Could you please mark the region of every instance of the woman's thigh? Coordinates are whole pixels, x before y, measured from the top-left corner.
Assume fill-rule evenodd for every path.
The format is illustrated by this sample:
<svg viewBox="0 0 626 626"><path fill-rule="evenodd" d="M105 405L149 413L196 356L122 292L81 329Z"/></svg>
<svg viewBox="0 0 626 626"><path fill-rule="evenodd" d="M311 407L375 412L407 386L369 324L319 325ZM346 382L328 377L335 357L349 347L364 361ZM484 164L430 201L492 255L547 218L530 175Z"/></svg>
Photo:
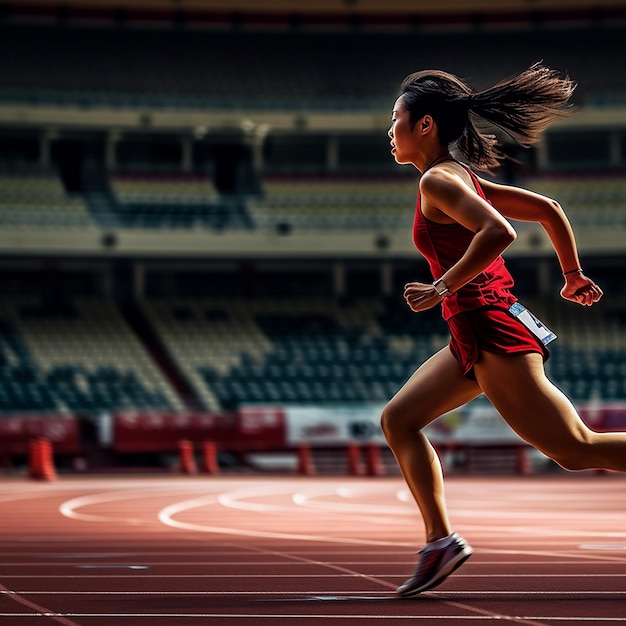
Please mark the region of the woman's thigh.
<svg viewBox="0 0 626 626"><path fill-rule="evenodd" d="M468 402L480 394L481 390L476 382L465 377L459 363L446 346L422 364L389 402L383 413L383 427L414 431L419 430L438 417Z"/></svg>
<svg viewBox="0 0 626 626"><path fill-rule="evenodd" d="M592 433L584 423L568 398L546 378L544 370L542 355L537 353L499 354L483 351L474 369L478 383L495 408L516 433L529 443L554 458L565 455L576 445L587 441Z"/></svg>

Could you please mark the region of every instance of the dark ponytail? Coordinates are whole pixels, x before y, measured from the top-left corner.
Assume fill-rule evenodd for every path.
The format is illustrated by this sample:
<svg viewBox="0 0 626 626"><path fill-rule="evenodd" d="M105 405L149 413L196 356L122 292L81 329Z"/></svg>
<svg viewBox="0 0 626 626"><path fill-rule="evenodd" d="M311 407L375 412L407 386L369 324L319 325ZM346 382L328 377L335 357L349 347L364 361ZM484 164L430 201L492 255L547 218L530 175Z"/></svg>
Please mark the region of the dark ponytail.
<svg viewBox="0 0 626 626"><path fill-rule="evenodd" d="M479 169L488 170L498 166L504 156L498 148L495 136L483 133L477 128L472 119L474 115L502 129L521 145L527 147L536 142L540 134L554 119L568 115L573 110L569 101L576 86L568 77L560 78L557 72L537 63L511 79L504 80L485 90L474 93L469 86L455 76L438 70L417 72L408 76L400 86L404 106L409 110L411 122L415 124L424 114L430 114L437 123L441 142L447 145L455 143L458 150L469 163Z"/></svg>

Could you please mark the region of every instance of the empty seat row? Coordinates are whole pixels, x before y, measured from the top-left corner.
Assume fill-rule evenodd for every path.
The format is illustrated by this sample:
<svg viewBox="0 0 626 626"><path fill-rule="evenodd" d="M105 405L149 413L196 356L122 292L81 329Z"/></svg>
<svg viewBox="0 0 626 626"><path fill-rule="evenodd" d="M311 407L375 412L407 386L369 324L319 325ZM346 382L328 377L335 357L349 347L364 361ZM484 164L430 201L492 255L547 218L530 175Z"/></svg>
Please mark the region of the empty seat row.
<svg viewBox="0 0 626 626"><path fill-rule="evenodd" d="M391 397L421 363L449 340L440 320L416 326L401 323L402 316L396 309L402 304L375 298L342 303L332 298L284 298L280 299L213 298L180 300L150 299L141 302L141 318L159 338L170 371L177 370L184 377L200 405L207 410L224 410L251 403L303 404L381 402ZM83 298L53 305L33 298L0 301L0 412L23 411L56 411L69 412L131 409L180 410L185 404L181 395L112 302L99 298ZM622 342L611 345L599 339L602 312L591 326L584 322L573 327L550 346L551 357L546 366L548 376L575 401L626 399L626 332L622 330ZM603 313L610 314L621 300L608 298ZM544 308L558 309L555 303L544 301ZM617 327L611 329L611 337L619 336Z"/></svg>

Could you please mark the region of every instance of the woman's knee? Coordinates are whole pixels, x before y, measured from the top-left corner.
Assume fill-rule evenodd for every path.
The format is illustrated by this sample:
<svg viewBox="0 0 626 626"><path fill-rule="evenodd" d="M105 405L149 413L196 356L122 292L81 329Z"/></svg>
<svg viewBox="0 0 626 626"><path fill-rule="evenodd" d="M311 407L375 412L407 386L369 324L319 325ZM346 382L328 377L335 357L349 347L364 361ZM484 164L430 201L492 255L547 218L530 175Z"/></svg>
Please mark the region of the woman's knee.
<svg viewBox="0 0 626 626"><path fill-rule="evenodd" d="M406 437L408 432L416 432L420 428L414 425L414 416L407 415L395 402L391 401L383 408L381 415L381 427L387 441L390 443L395 439Z"/></svg>
<svg viewBox="0 0 626 626"><path fill-rule="evenodd" d="M381 427L384 435L388 442L390 441L396 429L396 425L398 421L396 413L389 402L383 409L381 413Z"/></svg>
<svg viewBox="0 0 626 626"><path fill-rule="evenodd" d="M576 471L596 468L597 466L595 439L592 432L590 432L571 441L565 446L557 451L549 452L545 452L548 456L564 469L570 471Z"/></svg>

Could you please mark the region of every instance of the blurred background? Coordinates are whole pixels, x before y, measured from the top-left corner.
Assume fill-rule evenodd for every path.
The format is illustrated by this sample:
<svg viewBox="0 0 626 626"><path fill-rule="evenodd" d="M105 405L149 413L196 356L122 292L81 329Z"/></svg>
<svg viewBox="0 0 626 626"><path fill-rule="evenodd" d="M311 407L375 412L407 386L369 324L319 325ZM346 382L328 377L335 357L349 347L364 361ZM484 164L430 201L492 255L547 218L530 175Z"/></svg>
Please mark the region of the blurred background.
<svg viewBox="0 0 626 626"><path fill-rule="evenodd" d="M57 465L67 471L174 467L182 440L216 443L221 469L234 471L297 466L294 451L303 441L316 451L336 451L352 443L378 445L386 472L395 472L378 425L380 409L422 361L448 342L438 309L414 315L405 305L401 291L408 280L429 280L429 271L410 240L419 173L394 162L389 150L390 113L403 77L417 69L438 68L457 74L479 90L541 61L577 80L576 115L554 124L533 149L520 149L501 137L510 160L490 177L551 195L561 202L575 227L584 269L606 292L601 304L587 309L559 299L562 277L553 251L541 227L517 223L518 239L505 255L521 300L558 334L546 371L596 429L626 427L626 2L614 0L205 0L2 0L0 6L0 453L5 473L20 471L27 462L29 440L43 436L52 441ZM430 429L451 471L520 471L517 440L486 402L481 399L445 417ZM533 469L552 467L534 458Z"/></svg>

